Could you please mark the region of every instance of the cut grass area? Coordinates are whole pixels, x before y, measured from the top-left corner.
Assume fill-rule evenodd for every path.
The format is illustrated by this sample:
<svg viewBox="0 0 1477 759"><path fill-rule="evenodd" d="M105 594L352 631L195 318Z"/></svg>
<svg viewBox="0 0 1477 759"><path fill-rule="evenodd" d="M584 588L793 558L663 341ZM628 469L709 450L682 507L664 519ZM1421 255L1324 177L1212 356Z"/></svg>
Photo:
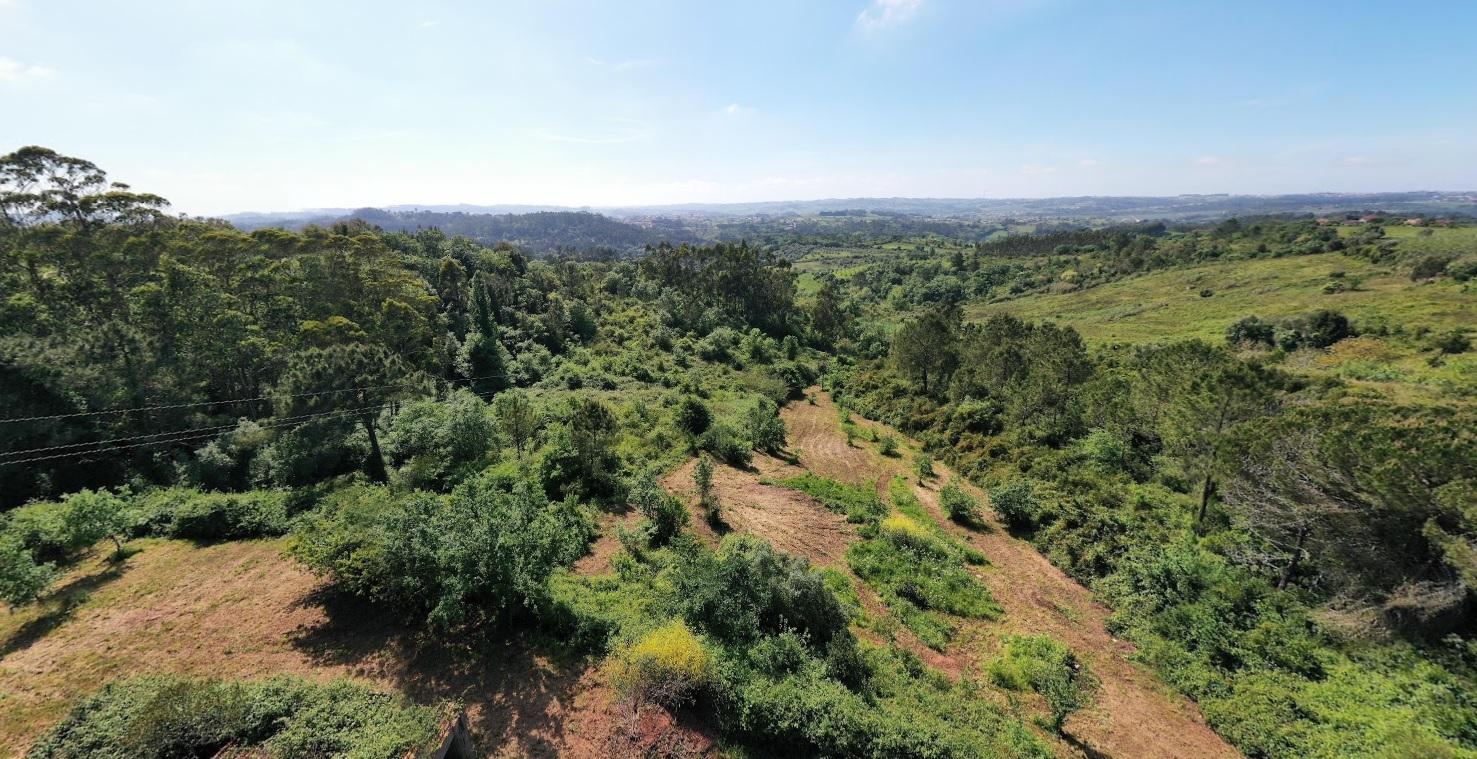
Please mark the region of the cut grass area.
<svg viewBox="0 0 1477 759"><path fill-rule="evenodd" d="M1075 292L1032 295L1013 300L970 306L968 316L978 320L994 313L1011 313L1028 320L1052 320L1073 326L1091 343L1141 343L1197 337L1214 342L1222 340L1229 325L1248 314L1274 320L1332 308L1357 321L1379 319L1411 329L1422 326L1438 330L1477 326L1477 293L1451 280L1413 283L1405 273L1334 253L1275 259L1228 261L1158 271ZM1358 290L1331 294L1322 291L1332 272L1363 279ZM1202 290L1212 291L1209 297L1200 296Z"/></svg>
<svg viewBox="0 0 1477 759"><path fill-rule="evenodd" d="M904 479L897 476L889 485L895 511L875 525L873 536L853 545L846 554L851 570L877 592L892 613L926 645L941 652L954 636L957 626L951 617L974 619L998 619L1003 611L989 591L965 565L987 563L982 553L960 542L931 519Z"/></svg>
<svg viewBox="0 0 1477 759"><path fill-rule="evenodd" d="M1477 288L1445 278L1427 282L1413 282L1402 267L1377 265L1333 253L1272 259L1225 261L1158 271L1075 292L1030 295L1013 300L969 306L967 315L976 321L998 313L1009 313L1030 321L1052 320L1075 328L1089 344L1140 344L1194 338L1221 345L1228 325L1251 314L1272 322L1326 308L1342 312L1360 326L1400 327L1408 336L1421 331L1477 330ZM1289 369L1328 374L1371 385L1371 391L1403 400L1467 397L1475 391L1473 354L1445 358L1434 366L1426 361L1433 353L1420 337L1391 337L1290 356L1285 363ZM1326 294L1324 288L1334 272L1344 272L1342 282L1358 281L1358 289Z"/></svg>
<svg viewBox="0 0 1477 759"><path fill-rule="evenodd" d="M856 487L818 476L808 471L798 476L773 480L762 480L766 484L772 484L797 490L811 496L832 511L846 515L849 522L856 524L874 522L886 514L886 508L877 495L875 487Z"/></svg>

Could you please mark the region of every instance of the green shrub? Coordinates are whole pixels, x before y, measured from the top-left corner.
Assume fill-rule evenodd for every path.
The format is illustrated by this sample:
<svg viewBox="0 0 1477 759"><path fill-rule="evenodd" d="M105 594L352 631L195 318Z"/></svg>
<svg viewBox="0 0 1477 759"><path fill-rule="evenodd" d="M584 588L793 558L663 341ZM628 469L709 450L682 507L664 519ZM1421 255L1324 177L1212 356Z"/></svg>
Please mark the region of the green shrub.
<svg viewBox="0 0 1477 759"><path fill-rule="evenodd" d="M680 430L692 436L700 435L708 430L712 422L712 416L707 406L700 400L690 395L684 395L678 403L675 412L675 422Z"/></svg>
<svg viewBox="0 0 1477 759"><path fill-rule="evenodd" d="M875 487L856 487L818 476L807 471L795 477L779 480L775 484L801 491L815 498L831 511L846 514L849 522L861 524L875 522L886 515L887 508L876 492Z"/></svg>
<svg viewBox="0 0 1477 759"><path fill-rule="evenodd" d="M1041 514L1041 508L1034 495L1031 485L1026 480L1016 480L1006 485L991 489L989 493L991 506L1006 525L1014 529L1029 529L1037 524Z"/></svg>
<svg viewBox="0 0 1477 759"><path fill-rule="evenodd" d="M667 493L661 486L654 470L647 470L635 478L629 487L631 502L648 522L648 543L654 547L664 545L674 538L689 523L689 511L681 501Z"/></svg>
<svg viewBox="0 0 1477 759"><path fill-rule="evenodd" d="M545 611L548 575L557 567L571 563L585 552L595 528L574 501L550 502L539 485L527 479L519 481L510 493L473 478L446 497L417 492L397 498L384 488L360 487L337 495L302 523L292 551L308 565L333 577L344 589L371 601L384 603L410 617L425 619L437 630L446 631L495 624L508 617Z"/></svg>
<svg viewBox="0 0 1477 759"><path fill-rule="evenodd" d="M397 468L400 477L408 486L439 489L454 484L484 465L498 446L498 425L487 404L471 391L458 390L447 400L425 399L408 403L392 418L384 448Z"/></svg>
<svg viewBox="0 0 1477 759"><path fill-rule="evenodd" d="M879 452L885 456L892 457L897 455L897 446L896 441L893 436L884 434L880 436L879 443Z"/></svg>
<svg viewBox="0 0 1477 759"><path fill-rule="evenodd" d="M666 707L673 707L684 703L709 686L713 675L712 661L701 640L680 620L672 620L618 651L607 666L609 676L614 687L625 697L638 706L647 702L654 702Z"/></svg>
<svg viewBox="0 0 1477 759"><path fill-rule="evenodd" d="M751 462L751 449L730 426L720 422L713 425L699 438L699 448L710 453L716 458L731 466L738 468L747 468Z"/></svg>
<svg viewBox="0 0 1477 759"><path fill-rule="evenodd" d="M295 758L335 756L363 759L394 759L426 747L436 736L439 715L437 709L413 705L402 698L346 682L317 684L284 676L260 682L226 682L165 675L144 677L110 684L95 695L80 702L62 722L40 738L26 754L31 759L87 756L99 759L130 759L211 756L230 743L243 748L261 747L269 756Z"/></svg>
<svg viewBox="0 0 1477 759"><path fill-rule="evenodd" d="M950 519L965 526L976 526L982 523L978 502L957 485L951 482L945 485L939 492L939 498L941 506Z"/></svg>
<svg viewBox="0 0 1477 759"><path fill-rule="evenodd" d="M775 551L768 543L748 535L725 536L716 554L689 547L684 552L672 578L674 602L685 621L726 643L750 641L762 634L774 634L788 629L806 634L812 646L823 647L835 636L846 634L847 615L822 576L810 567L807 560Z"/></svg>
<svg viewBox="0 0 1477 759"><path fill-rule="evenodd" d="M914 469L920 483L931 479L934 475L934 462L932 456L926 452L919 452L914 458Z"/></svg>
<svg viewBox="0 0 1477 759"><path fill-rule="evenodd" d="M758 398L750 407L745 417L746 432L754 449L771 453L781 452L786 443L786 432L784 423L779 414L778 408L774 402L764 398Z"/></svg>
<svg viewBox="0 0 1477 759"><path fill-rule="evenodd" d="M1014 690L1030 689L1043 696L1051 710L1050 729L1060 732L1067 716L1089 703L1097 681L1078 661L1074 654L1063 644L1047 636L1031 636L1012 636L1006 640L1002 655L988 666L991 677L999 686Z"/></svg>
<svg viewBox="0 0 1477 759"><path fill-rule="evenodd" d="M287 495L285 491L254 491L240 494L208 493L179 488L151 492L140 497L140 506L155 534L204 542L244 539L285 534L289 527L286 507Z"/></svg>

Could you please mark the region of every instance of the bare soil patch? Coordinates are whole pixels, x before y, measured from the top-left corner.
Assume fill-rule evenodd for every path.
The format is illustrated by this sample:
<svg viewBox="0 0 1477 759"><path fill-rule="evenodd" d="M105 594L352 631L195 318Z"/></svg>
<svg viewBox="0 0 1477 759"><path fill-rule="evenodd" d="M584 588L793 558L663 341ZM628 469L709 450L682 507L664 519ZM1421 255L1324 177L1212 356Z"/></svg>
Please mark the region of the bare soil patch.
<svg viewBox="0 0 1477 759"><path fill-rule="evenodd" d="M589 660L548 656L537 643L517 636L479 647L430 639L389 619L361 602L334 593L322 580L283 555L284 541L245 541L202 547L179 541L147 540L133 544L140 550L115 569L100 557L86 560L64 580L61 595L72 595L72 608L65 611L56 597L17 612L0 611L0 755L20 756L39 733L60 719L75 701L119 677L159 672L249 679L287 673L317 679L352 677L401 692L418 701L458 700L466 704L477 745L494 756L607 757L618 742L624 711ZM664 740L686 740L679 725ZM712 745L694 737L695 746Z"/></svg>
<svg viewBox="0 0 1477 759"><path fill-rule="evenodd" d="M1128 658L1135 652L1132 644L1112 637L1105 628L1109 610L1093 599L1091 592L1054 566L1030 544L1010 535L990 516L984 529L971 531L948 520L938 504L938 488L953 480L987 505L987 495L941 464L935 464L936 478L921 486L913 476L910 455L919 445L885 426L853 415L853 424L893 436L899 443L900 456L886 457L874 450L875 444L860 440L848 447L840 426L840 414L828 395L816 387L807 391L816 403L791 403L782 412L792 450L802 464L818 474L861 486L875 481L885 497L887 483L895 474L909 477L916 495L936 521L983 552L991 562L977 573L1006 612L999 622L964 620L954 644L945 652L965 670L977 672L996 653L1004 634L1049 634L1071 647L1104 683L1092 706L1072 716L1066 726L1071 739L1061 747L1075 754L1131 758L1236 757L1241 755L1206 725L1196 706Z"/></svg>

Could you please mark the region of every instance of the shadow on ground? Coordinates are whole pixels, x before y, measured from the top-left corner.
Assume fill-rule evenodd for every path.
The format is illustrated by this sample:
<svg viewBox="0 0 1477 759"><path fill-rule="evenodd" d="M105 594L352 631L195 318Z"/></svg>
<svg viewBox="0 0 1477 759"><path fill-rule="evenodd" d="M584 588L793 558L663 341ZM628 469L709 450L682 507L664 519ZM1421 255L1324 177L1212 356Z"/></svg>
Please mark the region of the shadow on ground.
<svg viewBox="0 0 1477 759"><path fill-rule="evenodd" d="M388 618L382 610L329 587L308 594L299 603L322 609L326 616L324 623L299 628L291 637L292 645L319 665L342 667L364 677L388 683L418 702L457 701L467 705L470 727L481 750L493 754L511 749L519 756L552 756L566 752L569 714L590 665L586 658L563 652L524 633L514 632L477 641L436 638Z"/></svg>

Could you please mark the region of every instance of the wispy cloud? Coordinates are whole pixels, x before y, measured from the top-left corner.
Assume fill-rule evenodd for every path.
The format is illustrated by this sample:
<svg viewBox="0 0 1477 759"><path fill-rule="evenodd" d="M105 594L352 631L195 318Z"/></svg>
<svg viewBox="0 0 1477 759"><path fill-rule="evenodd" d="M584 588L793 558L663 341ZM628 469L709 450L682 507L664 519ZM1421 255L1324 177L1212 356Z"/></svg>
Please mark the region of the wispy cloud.
<svg viewBox="0 0 1477 759"><path fill-rule="evenodd" d="M1222 165L1226 162L1221 157L1210 155L1206 155L1195 159L1194 164L1200 166L1217 166Z"/></svg>
<svg viewBox="0 0 1477 759"><path fill-rule="evenodd" d="M732 117L754 113L756 109L752 107L743 106L736 102L729 104L723 108L723 113L728 116Z"/></svg>
<svg viewBox="0 0 1477 759"><path fill-rule="evenodd" d="M1055 166L1032 164L1026 164L1019 169L1021 173L1028 176L1040 176L1054 174L1057 170Z"/></svg>
<svg viewBox="0 0 1477 759"><path fill-rule="evenodd" d="M424 20L417 25L421 28L427 28L425 29L433 28L437 26L439 22L435 20Z"/></svg>
<svg viewBox="0 0 1477 759"><path fill-rule="evenodd" d="M1090 158L1085 158L1078 161L1078 166L1085 168L1091 168L1103 165L1101 160Z"/></svg>
<svg viewBox="0 0 1477 759"><path fill-rule="evenodd" d="M55 70L47 66L36 64L28 64L5 57L0 57L0 82L17 83L48 79L57 74Z"/></svg>
<svg viewBox="0 0 1477 759"><path fill-rule="evenodd" d="M872 0L871 4L859 13L855 22L857 27L867 32L878 31L905 23L914 16L922 4L922 0Z"/></svg>

